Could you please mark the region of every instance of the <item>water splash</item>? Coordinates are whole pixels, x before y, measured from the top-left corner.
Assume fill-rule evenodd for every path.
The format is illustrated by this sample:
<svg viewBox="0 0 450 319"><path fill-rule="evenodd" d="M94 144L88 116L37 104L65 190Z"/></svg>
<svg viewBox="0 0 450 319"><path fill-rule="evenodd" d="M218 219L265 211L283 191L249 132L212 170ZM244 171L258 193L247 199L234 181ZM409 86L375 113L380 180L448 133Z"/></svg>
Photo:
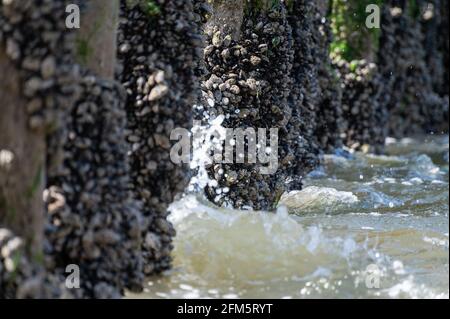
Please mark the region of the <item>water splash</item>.
<svg viewBox="0 0 450 319"><path fill-rule="evenodd" d="M448 149L448 137L424 142L412 141L390 141L388 155L380 156L357 154L343 157L338 155L328 156L320 174L313 174L305 180L305 190L285 194L276 213L220 209L207 202L200 193L191 193L171 206L171 219L178 233L174 243L175 268L160 278L151 278L145 294L131 297L144 298L353 298L361 297L380 298L448 298L449 255L448 214L448 163L443 160ZM367 274L371 266L378 269L380 288L367 287Z"/></svg>

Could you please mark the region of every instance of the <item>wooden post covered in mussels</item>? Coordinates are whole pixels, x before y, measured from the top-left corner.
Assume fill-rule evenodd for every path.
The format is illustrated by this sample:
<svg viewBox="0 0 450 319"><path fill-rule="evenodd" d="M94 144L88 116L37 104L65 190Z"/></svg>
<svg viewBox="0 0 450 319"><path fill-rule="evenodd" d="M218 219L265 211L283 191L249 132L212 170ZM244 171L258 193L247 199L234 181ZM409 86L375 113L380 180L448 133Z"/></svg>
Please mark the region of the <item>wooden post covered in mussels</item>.
<svg viewBox="0 0 450 319"><path fill-rule="evenodd" d="M124 289L141 290L143 280L141 245L141 216L139 202L133 200L129 191L130 177L130 169L127 154L129 150L125 137L126 122L125 103L125 93L121 85L113 80L116 64L116 43L119 8L119 0L96 0L83 3L81 14L81 28L76 33L76 60L81 66L80 76L78 80L80 93L73 106L67 122L67 138L63 146L63 165L61 169L49 171L49 179L45 196L49 214L49 223L46 234L50 244L47 253L51 262L49 268L55 273L64 274L66 265L73 264L79 266L81 288L74 290L75 297L105 298L120 298ZM49 155L54 151L49 147Z"/></svg>
<svg viewBox="0 0 450 319"><path fill-rule="evenodd" d="M131 149L129 156L131 167L131 188L134 198L142 202L143 217L141 224L143 228L142 235L143 240L142 247L145 274L150 275L168 269L171 263L172 238L175 234L174 228L167 219L168 213L167 208L177 195L183 192L189 181L189 168L187 164L178 164L171 161L170 153L175 141L171 141L171 132L177 128L190 130L192 123L192 109L199 95L197 78L195 72L201 59L201 49L203 45L199 31L198 18L194 12L194 6L192 0L121 0L118 56L120 65L117 77L126 89L127 140Z"/></svg>
<svg viewBox="0 0 450 319"><path fill-rule="evenodd" d="M331 44L332 69L337 74L342 90L342 96L341 105L343 113L342 121L344 128L342 135L344 142L349 148L366 152L374 152L379 153L383 151L384 146L387 135L387 112L384 92L384 83L377 66L381 31L378 25L372 25L373 21L380 19L380 6L382 1L360 0L337 0L332 2L329 18L333 35L333 40ZM367 13L368 9L374 10Z"/></svg>
<svg viewBox="0 0 450 319"><path fill-rule="evenodd" d="M63 132L77 87L77 73L73 63L74 41L73 34L65 29L65 11L66 1L45 1L37 2L22 0L4 1L0 3L0 93L1 106L0 127L0 251L0 297L23 298L58 297L62 292L55 278L46 274L44 268L44 241L45 205L42 199L48 170L50 165L59 166L62 160L56 155L64 142ZM50 138L53 138L52 146L55 152L47 153Z"/></svg>
<svg viewBox="0 0 450 319"><path fill-rule="evenodd" d="M214 203L239 208L250 208L260 210L274 209L283 193L288 190L301 188L301 179L315 164L318 156L317 145L311 141L313 130L306 123L313 120L310 113L302 111L299 100L301 92L294 89L293 75L294 49L292 30L288 20L288 7L285 1L228 1L214 0L211 7L212 13L205 26L207 45L204 52L205 66L208 71L202 83L203 99L203 118L205 122L219 118L223 119L222 126L235 132L239 130L246 132L244 141L235 136L236 144L245 143L244 154L236 148L233 152L233 162L215 162L207 167L212 182L206 188L207 197ZM255 143L257 138L257 154L251 154L250 143ZM276 161L261 161L260 153ZM225 148L229 145L226 137ZM305 161L299 166L298 161ZM270 134L271 130L278 135Z"/></svg>
<svg viewBox="0 0 450 319"><path fill-rule="evenodd" d="M448 93L448 70L448 1L431 1L402 1L385 0L382 13L381 36L379 54L379 63L380 71L386 84L385 96L389 115L388 127L390 136L401 137L414 134L432 133L441 134L448 131L449 100ZM436 31L428 32L430 28ZM438 27L443 29L437 32ZM436 71L438 68L443 72Z"/></svg>

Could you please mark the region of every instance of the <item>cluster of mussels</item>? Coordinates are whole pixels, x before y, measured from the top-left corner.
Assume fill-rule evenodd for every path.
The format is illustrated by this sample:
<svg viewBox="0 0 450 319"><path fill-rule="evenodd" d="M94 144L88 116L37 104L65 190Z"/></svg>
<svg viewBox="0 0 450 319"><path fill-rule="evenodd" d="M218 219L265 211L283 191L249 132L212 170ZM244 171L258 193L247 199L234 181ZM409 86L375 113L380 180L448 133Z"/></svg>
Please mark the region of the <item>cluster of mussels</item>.
<svg viewBox="0 0 450 319"><path fill-rule="evenodd" d="M448 96L449 92L449 6L450 2L446 0L430 0L426 1L422 0L418 3L422 6L422 14L420 20L423 36L423 45L426 50L426 60L433 85L434 90L441 96Z"/></svg>
<svg viewBox="0 0 450 319"><path fill-rule="evenodd" d="M331 5L330 21L333 31L333 42L343 44L344 49L333 49L330 54L332 68L328 72L335 75L339 86L340 94L339 98L340 110L340 117L335 120L341 124L339 132L343 144L352 150L379 153L383 152L387 131L387 120L386 99L384 95L385 88L383 78L380 74L378 65L375 63L376 47L375 35L371 34L368 28L361 26L359 20L366 14L360 11L367 5L358 0L337 1Z"/></svg>
<svg viewBox="0 0 450 319"><path fill-rule="evenodd" d="M167 208L177 194L182 193L189 180L188 166L173 163L170 157L170 153L173 143L170 138L173 129L178 128L190 129L192 125L192 108L198 97L198 81L195 75L201 56L202 40L199 34L199 19L194 12L194 6L191 0L155 0L151 7L144 4L121 1L121 14L118 39L119 45L119 63L118 78L127 91L126 105L127 125L126 138L131 148L129 156L131 167L131 189L135 198L143 203L143 219L140 225L144 228L143 235L142 250L145 274L148 275L165 270L170 267L171 260L172 238L176 231L167 219Z"/></svg>
<svg viewBox="0 0 450 319"><path fill-rule="evenodd" d="M319 84L319 88L318 97L316 101L316 124L315 135L322 151L331 153L343 146L343 135L345 128L345 124L341 102L343 93L338 74L333 67L329 52L329 48L333 38L329 19L327 18L328 10L327 1L318 2L314 1L304 0L304 5L311 7L312 22L311 27L313 40L312 41L312 54Z"/></svg>
<svg viewBox="0 0 450 319"><path fill-rule="evenodd" d="M73 64L74 34L66 31L65 22L65 1L58 2L47 0L34 1L28 0L19 0L15 1L3 1L0 5L0 42L4 47L7 55L19 70L23 81L22 92L27 101L26 111L29 116L29 126L31 130L53 133L58 129L64 129L64 116L70 109L77 88L73 80L77 78L77 71ZM58 142L61 146L65 139L61 138ZM40 34L39 38L35 34Z"/></svg>
<svg viewBox="0 0 450 319"><path fill-rule="evenodd" d="M26 265L27 257L20 258L20 276L12 275L7 269L11 269L11 254L15 253L13 249L20 239L4 239L0 245L3 251L2 266L2 292L21 297L44 297L70 295L58 285L64 280L66 265L75 264L80 268L81 289L71 291L70 296L103 298L110 297L120 297L125 288L136 290L141 288L143 277L143 259L140 250L142 232L139 202L131 198L128 159L128 146L125 142L126 115L124 111L125 94L119 86L114 83L94 77L74 62L76 48L74 34L65 28L65 7L70 2L45 0L37 1L20 0L0 3L0 39L8 57L15 63L23 82L23 96L30 102L26 105L31 130L45 132L47 140L47 189L44 195L49 218L46 234L45 253L45 269L33 261Z"/></svg>
<svg viewBox="0 0 450 319"><path fill-rule="evenodd" d="M0 228L0 297L59 297L64 296L106 298L120 297L125 289L140 290L144 277L170 268L172 243L175 230L167 219L168 206L189 182L188 167L173 162L170 156L172 147L171 134L175 128L191 129L192 107L200 97L201 105L196 111L204 120L223 118L223 127L243 130L278 129L278 146L276 150L268 148L266 141L274 136L258 136L258 153L263 152L266 158L276 151L277 171L264 175L265 162L250 162L250 156L233 151L234 164L213 163L206 168L212 181L206 188L207 198L219 205L230 205L237 208L273 209L284 192L301 188L302 177L317 165L322 151L329 152L345 143L354 148L379 152L387 134L401 136L428 131L448 131L448 0L417 1L420 13L413 17L407 0L388 0L383 12L382 33L377 67L364 61L332 63L328 53L332 37L327 15L327 1L299 0L289 3L289 13L285 1L274 1L267 13L255 8L246 8L239 38L224 26L207 29L205 46L199 28L211 10L204 0L121 0L117 79L123 85L94 76L74 62L76 41L65 25L65 8L70 0L0 0L0 47L19 72L30 130L43 134L47 140L47 187L44 198L48 213L44 264L32 260L21 239L8 230ZM79 266L81 288L70 292L61 286L69 263Z"/></svg>
<svg viewBox="0 0 450 319"><path fill-rule="evenodd" d="M0 227L0 298L59 298L72 297L65 288L57 276L51 276L47 275L43 266L30 262L26 252L24 243L21 238L16 236L10 231Z"/></svg>
<svg viewBox="0 0 450 319"><path fill-rule="evenodd" d="M335 62L335 66L338 70L343 91L342 102L343 116L345 123L344 143L350 148L354 150L358 150L368 153L382 153L387 135L387 129L386 125L388 118L387 110L384 104L384 86L382 78L375 63L369 63L364 60L356 60L349 63L342 59Z"/></svg>
<svg viewBox="0 0 450 319"><path fill-rule="evenodd" d="M208 72L202 83L204 117L211 119L223 116L223 127L228 128L245 130L249 128L256 132L260 129L278 129L278 170L273 174L263 174L261 168L265 163L251 163L245 154L240 154L234 150L234 164L214 163L208 167L210 177L218 183L212 183L206 188L207 198L220 205L229 205L237 208L248 207L255 209L272 209L282 194L287 188L288 177L295 176L297 151L302 141L298 139L299 132L306 119L300 118L298 112L293 112L288 100L292 84L291 74L293 63L293 47L292 31L287 20L286 9L282 3L272 7L268 13L249 11L244 18L240 39L235 40L225 27L221 32L218 26L207 31L207 45L204 51L205 64ZM259 152L266 152L266 145L259 145ZM259 136L259 142L266 144L266 137ZM245 160L239 162L240 157Z"/></svg>
<svg viewBox="0 0 450 319"><path fill-rule="evenodd" d="M431 50L427 59L427 51L429 47L425 45L427 39L424 35L420 21L428 15L430 20L439 16L440 6L432 6L431 9L420 10L415 17L407 1L389 1L383 11L382 34L380 45L379 63L382 75L386 84L385 96L389 97L387 101L387 106L389 114L389 134L393 136L402 136L427 132L441 133L443 131L448 131L448 110L449 106L448 95L440 96L433 86L436 82L433 77L439 77L439 73L432 75L426 60L430 61L433 54L437 50ZM439 32L432 35L428 34L428 38L432 36L436 37ZM448 57L444 47L443 55ZM443 12L442 15L448 15L448 12ZM441 82L449 82L445 78Z"/></svg>
<svg viewBox="0 0 450 319"><path fill-rule="evenodd" d="M48 137L53 136L49 147L54 151L48 153L49 170L58 165L58 158L66 137L65 116L70 110L77 91L77 69L72 61L74 48L74 34L66 31L65 22L65 7L69 1L33 0L0 1L0 47L17 69L22 83L21 91L24 98L27 102L25 111L28 117L29 129L33 131ZM2 277L0 284L0 298L4 295L22 297L47 297L54 296L54 292L51 286L57 279L51 275L47 274L37 262L27 259L23 249L18 244L21 240L4 230L0 240L0 248L2 252L0 263L0 273ZM12 267L11 263L20 263L18 268ZM46 286L49 290L37 289ZM9 269L15 269L11 275ZM54 289L60 289L55 284Z"/></svg>
<svg viewBox="0 0 450 319"><path fill-rule="evenodd" d="M321 149L318 137L315 133L317 128L318 106L316 102L318 102L321 91L319 84L317 66L323 63L316 54L318 49L316 39L314 33L319 31L314 29L315 10L311 0L300 0L294 2L288 14L288 21L292 29L294 58L292 72L292 86L290 91L289 102L291 106L293 115L292 118L296 124L291 129L292 134L297 134L297 147L296 145L297 170L291 173L294 176L302 176L310 170L314 169L318 165ZM294 188L299 189L300 184L292 184Z"/></svg>
<svg viewBox="0 0 450 319"><path fill-rule="evenodd" d="M443 79L441 89L439 90L441 95L448 96L450 87L449 81L450 55L450 50L449 46L450 38L449 33L450 5L449 1L442 0L439 7L440 9L440 23L438 24L437 31L440 35L439 39L437 42L437 48L442 52L443 56L443 60L442 65L444 70L443 75Z"/></svg>
<svg viewBox="0 0 450 319"><path fill-rule="evenodd" d="M63 168L55 174L49 173L49 186L44 195L48 209L49 223L46 231L48 268L57 273L64 272L67 265L75 264L79 267L81 288L74 291L77 297L110 298L120 297L124 288L139 290L143 279L142 268L143 261L140 252L142 218L138 202L132 199L129 189L130 180L127 153L129 149L125 142L126 115L124 110L125 94L122 87L112 81L99 79L85 71L80 80L81 96L76 102L67 122L68 138L63 150Z"/></svg>

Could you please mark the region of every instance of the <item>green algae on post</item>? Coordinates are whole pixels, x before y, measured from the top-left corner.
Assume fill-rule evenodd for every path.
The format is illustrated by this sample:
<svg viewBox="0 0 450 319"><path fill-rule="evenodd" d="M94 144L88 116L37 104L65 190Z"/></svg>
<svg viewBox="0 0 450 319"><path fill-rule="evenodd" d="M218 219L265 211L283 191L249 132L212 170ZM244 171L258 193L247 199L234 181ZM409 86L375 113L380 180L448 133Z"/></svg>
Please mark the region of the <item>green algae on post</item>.
<svg viewBox="0 0 450 319"><path fill-rule="evenodd" d="M333 57L341 58L349 62L356 60L374 56L374 53L378 50L381 32L380 28L368 28L366 25L366 20L369 14L365 11L369 5L374 4L381 8L385 0L334 0L331 9L329 16L331 23L334 39L331 45L331 53Z"/></svg>
<svg viewBox="0 0 450 319"><path fill-rule="evenodd" d="M143 11L144 12L150 17L157 16L161 14L161 9L160 5L157 4L155 0L126 0L125 2L127 7L130 8L135 7L133 6L139 5Z"/></svg>

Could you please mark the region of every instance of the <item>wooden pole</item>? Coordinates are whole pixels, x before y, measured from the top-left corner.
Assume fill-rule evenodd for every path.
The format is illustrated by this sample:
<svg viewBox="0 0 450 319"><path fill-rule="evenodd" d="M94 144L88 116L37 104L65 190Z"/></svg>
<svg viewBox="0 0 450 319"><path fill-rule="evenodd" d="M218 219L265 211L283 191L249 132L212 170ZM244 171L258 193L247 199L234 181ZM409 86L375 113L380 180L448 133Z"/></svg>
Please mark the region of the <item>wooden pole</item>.
<svg viewBox="0 0 450 319"><path fill-rule="evenodd" d="M46 145L45 132L31 130L29 124L29 117L26 111L27 102L21 93L21 79L17 69L5 54L5 48L0 47L0 74L6 75L0 79L0 93L1 109L0 124L0 227L6 227L14 231L15 235L20 236L25 240L27 250L32 257L42 251L44 218L45 214L42 196L45 185L45 175Z"/></svg>
<svg viewBox="0 0 450 319"><path fill-rule="evenodd" d="M82 14L81 23L81 27L77 36L77 59L79 63L85 66L97 75L109 79L113 79L116 62L116 43L117 41L116 32L118 24L119 0L91 0L86 2L87 8Z"/></svg>

